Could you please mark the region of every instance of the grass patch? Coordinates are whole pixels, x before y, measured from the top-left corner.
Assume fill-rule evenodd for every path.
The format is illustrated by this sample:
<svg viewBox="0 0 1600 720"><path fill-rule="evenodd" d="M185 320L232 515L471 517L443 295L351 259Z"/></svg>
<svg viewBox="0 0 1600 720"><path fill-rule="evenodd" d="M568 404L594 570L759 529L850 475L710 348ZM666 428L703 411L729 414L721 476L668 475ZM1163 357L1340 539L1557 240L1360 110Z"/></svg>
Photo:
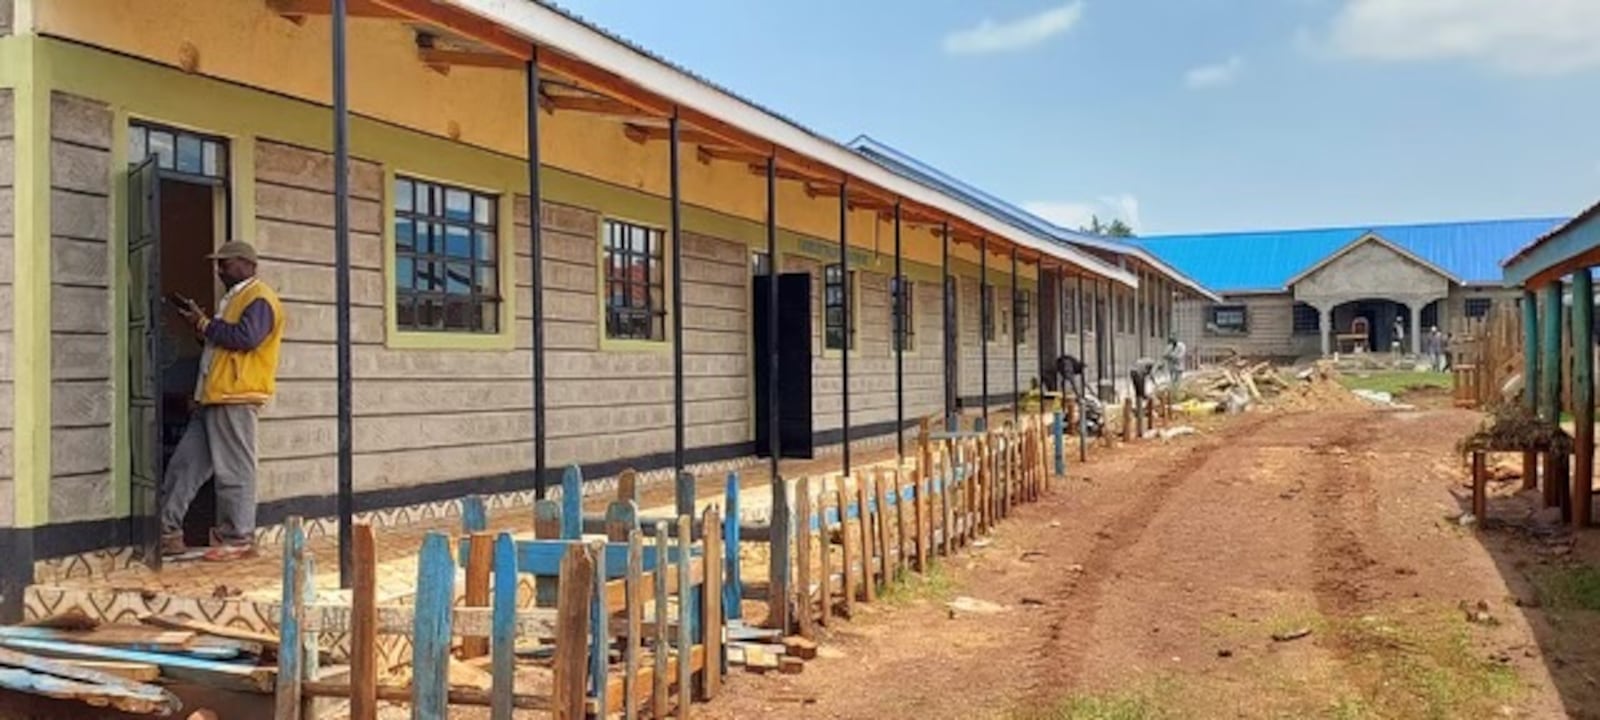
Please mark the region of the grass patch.
<svg viewBox="0 0 1600 720"><path fill-rule="evenodd" d="M934 562L931 557L927 573L919 573L907 571L898 571L893 581L886 585L879 595L880 601L893 605L905 605L920 601L935 602L946 602L954 596L954 588L952 582L944 572L942 563Z"/></svg>
<svg viewBox="0 0 1600 720"><path fill-rule="evenodd" d="M1150 688L1127 689L1103 693L1091 693L1073 694L1053 705L1023 711L1012 715L1012 720L1162 720L1187 716L1169 709L1163 699L1169 687L1163 683Z"/></svg>
<svg viewBox="0 0 1600 720"><path fill-rule="evenodd" d="M1486 717L1519 694L1522 685L1512 668L1484 658L1472 639L1469 626L1453 611L1438 610L1413 613L1400 617L1373 617L1332 623L1330 631L1346 656L1346 663L1362 697L1342 698L1335 717L1436 718Z"/></svg>
<svg viewBox="0 0 1600 720"><path fill-rule="evenodd" d="M1543 607L1554 609L1600 611L1600 570L1589 566L1578 566L1567 568L1545 568L1529 574Z"/></svg>
<svg viewBox="0 0 1600 720"><path fill-rule="evenodd" d="M1409 392L1424 390L1449 390L1452 386L1451 374L1443 373L1404 371L1376 371L1367 373L1341 375L1340 382L1347 388L1352 390L1359 389L1388 393L1397 398Z"/></svg>

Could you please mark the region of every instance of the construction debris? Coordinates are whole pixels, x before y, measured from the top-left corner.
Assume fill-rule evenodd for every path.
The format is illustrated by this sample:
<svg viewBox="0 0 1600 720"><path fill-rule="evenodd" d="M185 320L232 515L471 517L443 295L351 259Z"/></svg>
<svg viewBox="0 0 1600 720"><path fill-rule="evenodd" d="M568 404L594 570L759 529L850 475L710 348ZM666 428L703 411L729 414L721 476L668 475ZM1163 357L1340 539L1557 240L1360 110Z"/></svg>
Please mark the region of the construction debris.
<svg viewBox="0 0 1600 720"><path fill-rule="evenodd" d="M1482 423L1478 429L1457 443L1457 450L1465 456L1473 452L1498 452L1531 451L1563 455L1570 454L1572 447L1572 438L1553 423L1540 418L1520 403L1500 403L1491 408L1491 416Z"/></svg>
<svg viewBox="0 0 1600 720"><path fill-rule="evenodd" d="M1290 376L1268 362L1253 362L1236 358L1221 365L1187 374L1182 381L1182 394L1189 398L1175 408L1187 414L1203 414L1208 411L1233 413L1246 412L1254 405L1268 405L1293 409L1318 409L1332 407L1356 407L1363 404L1338 382L1339 374L1331 361L1320 361Z"/></svg>

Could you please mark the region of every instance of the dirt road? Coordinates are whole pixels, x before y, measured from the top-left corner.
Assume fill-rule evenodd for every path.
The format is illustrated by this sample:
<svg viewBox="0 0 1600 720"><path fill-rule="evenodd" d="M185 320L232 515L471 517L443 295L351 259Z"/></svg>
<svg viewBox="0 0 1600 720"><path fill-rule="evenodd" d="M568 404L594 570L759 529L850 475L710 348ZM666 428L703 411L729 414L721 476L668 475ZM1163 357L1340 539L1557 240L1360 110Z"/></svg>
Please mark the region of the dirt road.
<svg viewBox="0 0 1600 720"><path fill-rule="evenodd" d="M1551 626L1531 605L1510 541L1485 540L1454 522L1462 506L1452 491L1463 475L1452 444L1478 421L1474 413L1440 408L1409 412L1350 410L1316 413L1255 413L1219 424L1202 435L1101 453L1048 498L1001 525L988 546L947 561L926 580L912 580L825 635L825 654L796 676L735 674L726 693L702 711L711 717L900 718L1386 717L1437 718L1594 716L1596 696L1539 644ZM950 615L945 601L964 595L1007 606L997 614Z"/></svg>

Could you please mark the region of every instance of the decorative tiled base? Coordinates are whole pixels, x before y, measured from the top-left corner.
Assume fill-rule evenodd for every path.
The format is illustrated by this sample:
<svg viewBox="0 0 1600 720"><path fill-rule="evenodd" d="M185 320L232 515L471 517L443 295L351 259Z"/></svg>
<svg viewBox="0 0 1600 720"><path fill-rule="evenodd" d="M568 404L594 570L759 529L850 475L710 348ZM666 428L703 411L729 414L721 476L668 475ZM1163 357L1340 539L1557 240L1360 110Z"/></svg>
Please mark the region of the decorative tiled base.
<svg viewBox="0 0 1600 720"><path fill-rule="evenodd" d="M34 574L35 582L48 585L68 580L101 577L139 565L140 560L133 547L103 549L67 556L36 561ZM457 498L356 513L355 519L370 523L376 528L397 527L446 518L459 517L462 506ZM485 501L489 511L531 507L535 499L535 491L531 489L487 495ZM696 475L720 474L751 466L759 460L753 456L693 465L686 470ZM303 526L308 538L337 535L338 517L305 519ZM255 537L258 547L265 551L282 546L283 525L258 527ZM615 475L603 478L586 479L582 487L586 498L615 491L618 479ZM665 468L639 473L638 480L640 487L672 481L673 469ZM548 497L557 500L561 498L561 487L555 486L548 489Z"/></svg>

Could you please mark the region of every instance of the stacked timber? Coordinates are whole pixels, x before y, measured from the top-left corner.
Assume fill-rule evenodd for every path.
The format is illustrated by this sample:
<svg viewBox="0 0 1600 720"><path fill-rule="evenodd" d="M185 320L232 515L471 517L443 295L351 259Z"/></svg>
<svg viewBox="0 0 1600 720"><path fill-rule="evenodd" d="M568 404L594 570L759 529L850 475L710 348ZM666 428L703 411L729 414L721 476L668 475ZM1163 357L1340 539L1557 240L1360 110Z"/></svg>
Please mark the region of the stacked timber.
<svg viewBox="0 0 1600 720"><path fill-rule="evenodd" d="M168 716L181 709L180 701L156 683L192 682L239 691L265 693L274 688L275 668L264 664L278 649L276 637L171 617L148 616L136 624L100 624L76 613L28 625L0 627L0 689L14 695L31 695L53 703L79 703L94 707L110 707L132 715Z"/></svg>

